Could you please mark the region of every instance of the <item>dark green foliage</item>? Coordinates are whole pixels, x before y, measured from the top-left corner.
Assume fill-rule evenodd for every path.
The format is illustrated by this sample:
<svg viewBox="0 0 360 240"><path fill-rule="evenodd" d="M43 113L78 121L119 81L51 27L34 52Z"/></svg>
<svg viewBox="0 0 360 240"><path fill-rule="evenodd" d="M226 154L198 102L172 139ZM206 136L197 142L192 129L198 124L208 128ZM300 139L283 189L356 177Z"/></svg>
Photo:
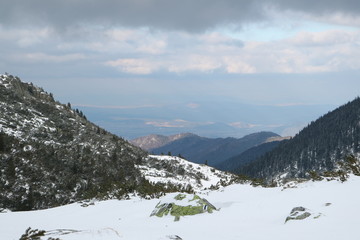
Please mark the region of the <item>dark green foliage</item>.
<svg viewBox="0 0 360 240"><path fill-rule="evenodd" d="M322 173L318 173L313 171L309 172L309 174L312 180L317 181L322 180L325 178L327 180L339 180L343 182L347 180L349 176L349 174L353 174L357 176L360 176L360 161L353 155L351 154L347 156L346 155L345 159L340 161L336 163L337 167L337 169L332 171L326 171Z"/></svg>
<svg viewBox="0 0 360 240"><path fill-rule="evenodd" d="M319 173L318 173L315 171L309 171L309 175L310 179L312 179L314 181L319 181L323 180L323 177L320 176Z"/></svg>
<svg viewBox="0 0 360 240"><path fill-rule="evenodd" d="M295 177L309 177L308 173L312 171L320 173L333 170L339 160L352 153L360 153L360 97L321 117L307 126L298 134L290 140L281 142L278 147L262 156L252 163L241 168L239 172L250 176L271 179L284 173L289 173L286 177L290 178Z"/></svg>
<svg viewBox="0 0 360 240"><path fill-rule="evenodd" d="M215 166L216 168L220 170L232 172L236 174L240 173L239 169L243 166L248 164L254 161L261 156L262 156L266 153L272 150L279 145L280 141L274 141L272 142L264 143L251 148L245 151L239 155L232 157L225 161Z"/></svg>
<svg viewBox="0 0 360 240"><path fill-rule="evenodd" d="M41 240L41 237L45 236L45 232L46 233L44 230L32 229L29 227L26 231L20 238L19 240Z"/></svg>
<svg viewBox="0 0 360 240"><path fill-rule="evenodd" d="M1 132L0 133L0 153L6 152L5 151L6 146L5 143L5 134Z"/></svg>

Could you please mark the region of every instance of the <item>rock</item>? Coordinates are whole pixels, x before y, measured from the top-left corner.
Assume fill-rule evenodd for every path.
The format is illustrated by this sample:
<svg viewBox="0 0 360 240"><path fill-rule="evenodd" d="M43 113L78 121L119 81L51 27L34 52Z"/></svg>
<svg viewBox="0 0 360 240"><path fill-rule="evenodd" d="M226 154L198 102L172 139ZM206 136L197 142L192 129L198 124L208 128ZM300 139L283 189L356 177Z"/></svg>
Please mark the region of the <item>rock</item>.
<svg viewBox="0 0 360 240"><path fill-rule="evenodd" d="M168 239L177 240L182 240L182 238L177 235L170 235L166 237L170 238Z"/></svg>
<svg viewBox="0 0 360 240"><path fill-rule="evenodd" d="M299 206L301 207L296 207L291 210L290 214L291 215L287 217L285 223L290 220L302 220L307 218L311 216L311 214L306 208Z"/></svg>
<svg viewBox="0 0 360 240"><path fill-rule="evenodd" d="M175 217L174 221L179 221L181 216L186 216L199 214L206 213L212 213L217 208L207 200L196 195L188 194L179 194L174 197L167 199L166 198L161 202L158 203L155 208L152 212L150 216L154 216L161 217L165 216L170 215Z"/></svg>

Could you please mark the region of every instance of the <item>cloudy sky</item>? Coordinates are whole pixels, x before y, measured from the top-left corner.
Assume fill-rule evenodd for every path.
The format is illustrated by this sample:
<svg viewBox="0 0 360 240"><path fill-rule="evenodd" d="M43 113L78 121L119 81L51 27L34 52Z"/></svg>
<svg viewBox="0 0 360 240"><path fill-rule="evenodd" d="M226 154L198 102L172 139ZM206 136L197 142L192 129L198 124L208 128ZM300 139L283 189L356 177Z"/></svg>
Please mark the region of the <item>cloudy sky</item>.
<svg viewBox="0 0 360 240"><path fill-rule="evenodd" d="M261 130L272 129L268 126L283 126L276 131L281 134L287 134L286 130L299 128L314 118L358 96L360 87L360 0L319 0L315 1L275 0L181 0L67 0L57 1L35 0L2 0L0 11L0 69L43 87L54 94L57 99L83 109L94 121L129 138L158 131L169 133L192 130L218 123L237 129L250 131L255 126L262 126ZM148 128L143 132L129 133L135 122ZM219 131L210 135L227 135Z"/></svg>

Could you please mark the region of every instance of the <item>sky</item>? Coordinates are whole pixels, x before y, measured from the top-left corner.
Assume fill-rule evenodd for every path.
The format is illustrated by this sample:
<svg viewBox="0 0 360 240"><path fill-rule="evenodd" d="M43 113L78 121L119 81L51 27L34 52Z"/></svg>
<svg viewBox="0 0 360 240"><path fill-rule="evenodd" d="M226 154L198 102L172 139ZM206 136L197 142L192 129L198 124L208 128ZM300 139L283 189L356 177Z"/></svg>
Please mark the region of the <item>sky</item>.
<svg viewBox="0 0 360 240"><path fill-rule="evenodd" d="M293 135L309 122L358 96L360 87L360 2L353 0L320 0L316 1L270 0L191 0L176 1L172 0L78 0L46 1L2 0L0 11L0 71L18 76L24 81L33 83L54 94L55 98L64 103L71 102L73 106L83 110L90 120L121 136L132 138L153 133L171 134L190 131L212 137L239 136L259 130L270 130L282 135Z"/></svg>

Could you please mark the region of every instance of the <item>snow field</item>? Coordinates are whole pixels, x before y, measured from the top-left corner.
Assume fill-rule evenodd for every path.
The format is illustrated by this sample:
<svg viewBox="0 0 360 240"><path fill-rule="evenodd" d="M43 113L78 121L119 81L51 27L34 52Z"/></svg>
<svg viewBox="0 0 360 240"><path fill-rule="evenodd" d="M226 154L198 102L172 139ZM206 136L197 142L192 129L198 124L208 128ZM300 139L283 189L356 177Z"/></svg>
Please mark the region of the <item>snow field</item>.
<svg viewBox="0 0 360 240"><path fill-rule="evenodd" d="M173 216L157 217L149 217L152 211L161 199L144 200L137 198L129 200L111 200L98 202L87 207L83 207L78 203L46 210L26 212L9 212L0 214L0 239L8 240L19 239L28 227L35 229L48 230L66 229L81 231L64 235L47 235L45 239L49 237L58 237L63 240L98 240L127 239L131 240L140 239L171 239L170 236L177 235L185 240L200 239L224 239L228 240L237 239L256 240L271 239L282 240L319 239L334 240L343 239L352 240L359 239L358 233L360 206L360 194L358 190L360 186L360 177L351 177L348 181L343 183L336 181L308 182L300 184L295 188L282 189L281 187L271 188L253 187L249 185L233 185L200 196L205 198L216 207L221 209L211 214L207 213L191 216L181 217L180 222L174 222ZM294 220L284 223L292 208L302 206L310 210L313 215L304 220ZM178 193L174 193L161 198L164 200L173 198ZM313 219L318 213L322 214L319 218Z"/></svg>

